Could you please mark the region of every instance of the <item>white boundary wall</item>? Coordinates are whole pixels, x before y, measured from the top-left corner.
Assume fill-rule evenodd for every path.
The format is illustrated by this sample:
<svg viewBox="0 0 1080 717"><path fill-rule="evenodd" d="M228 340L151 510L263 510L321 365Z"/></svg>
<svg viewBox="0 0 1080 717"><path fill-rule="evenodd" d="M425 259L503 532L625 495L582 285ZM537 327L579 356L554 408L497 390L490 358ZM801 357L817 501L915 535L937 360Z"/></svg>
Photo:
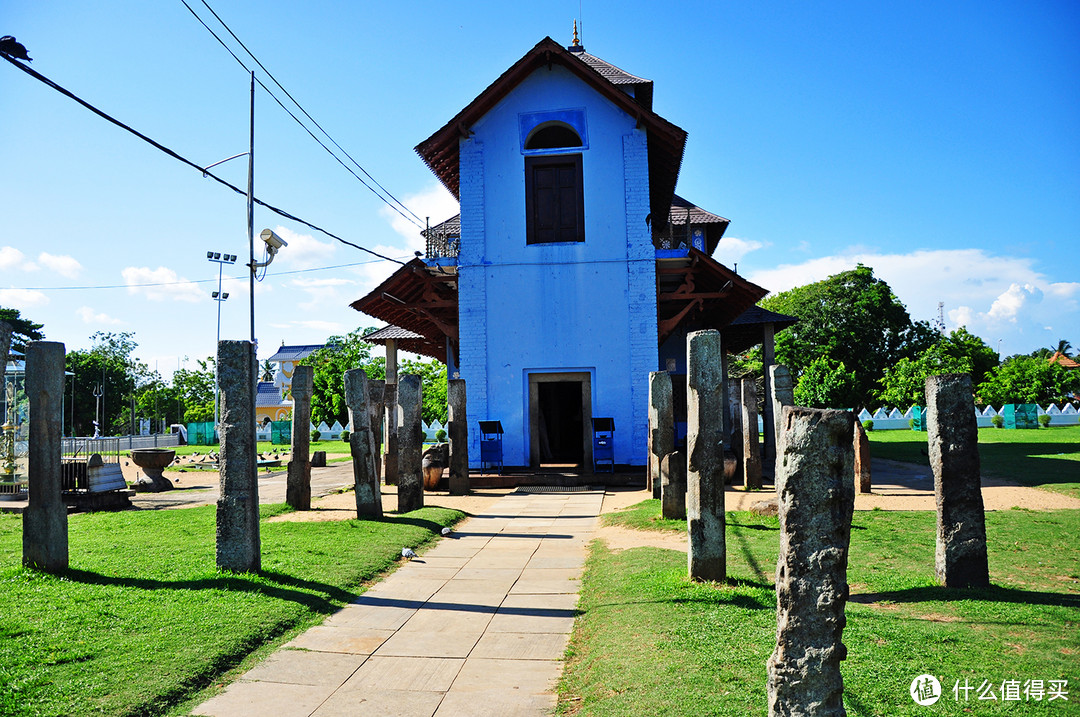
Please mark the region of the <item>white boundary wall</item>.
<svg viewBox="0 0 1080 717"><path fill-rule="evenodd" d="M913 417L913 409L909 408L903 412L895 408L887 408L883 407L872 413L863 408L859 413L857 418L861 422L871 419L874 423L874 430L910 430L909 420ZM1080 415L1075 407L1070 404L1060 409L1054 404L1050 404L1045 410L1041 405L1038 409L1038 415L1050 414L1050 426L1076 425L1080 420ZM974 408L978 427L989 427L993 425L992 420L993 416L1001 414L1002 409L996 409L988 405L982 412Z"/></svg>

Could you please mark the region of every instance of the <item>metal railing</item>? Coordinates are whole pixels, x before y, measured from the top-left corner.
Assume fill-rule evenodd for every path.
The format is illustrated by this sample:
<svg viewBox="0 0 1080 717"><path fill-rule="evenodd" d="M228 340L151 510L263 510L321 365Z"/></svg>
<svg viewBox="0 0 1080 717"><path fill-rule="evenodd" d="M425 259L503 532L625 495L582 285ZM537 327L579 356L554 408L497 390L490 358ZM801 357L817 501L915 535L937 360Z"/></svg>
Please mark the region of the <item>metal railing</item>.
<svg viewBox="0 0 1080 717"><path fill-rule="evenodd" d="M157 434L149 436L124 436L93 438L89 437L81 437L63 438L61 444L61 454L64 459L85 460L92 454L99 454L106 462L118 462L121 451L143 448L171 447L180 445L180 434Z"/></svg>
<svg viewBox="0 0 1080 717"><path fill-rule="evenodd" d="M457 258L460 248L460 228L456 226L445 227L441 226L427 228L423 233L426 241L426 255L427 259L444 258Z"/></svg>

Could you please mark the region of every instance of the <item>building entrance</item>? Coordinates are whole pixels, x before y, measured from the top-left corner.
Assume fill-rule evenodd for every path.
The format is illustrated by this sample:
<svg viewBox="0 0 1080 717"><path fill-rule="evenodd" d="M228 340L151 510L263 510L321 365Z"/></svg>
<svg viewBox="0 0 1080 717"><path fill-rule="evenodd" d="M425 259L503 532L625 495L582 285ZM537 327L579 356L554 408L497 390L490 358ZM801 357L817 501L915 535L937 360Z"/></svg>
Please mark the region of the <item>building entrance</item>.
<svg viewBox="0 0 1080 717"><path fill-rule="evenodd" d="M530 466L537 468L544 467L570 469L591 465L591 443L588 431L591 421L591 384L589 373L560 373L556 374L530 374L529 383Z"/></svg>

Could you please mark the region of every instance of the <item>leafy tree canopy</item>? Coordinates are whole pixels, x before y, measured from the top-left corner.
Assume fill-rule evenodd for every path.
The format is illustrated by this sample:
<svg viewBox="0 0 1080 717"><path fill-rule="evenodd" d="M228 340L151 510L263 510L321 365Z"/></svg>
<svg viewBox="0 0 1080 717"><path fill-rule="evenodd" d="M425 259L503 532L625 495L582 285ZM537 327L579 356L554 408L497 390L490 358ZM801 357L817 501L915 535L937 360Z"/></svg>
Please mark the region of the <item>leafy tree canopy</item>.
<svg viewBox="0 0 1080 717"><path fill-rule="evenodd" d="M1067 369L1044 358L1025 356L1013 356L989 373L988 377L977 389L979 403L999 406L1009 403L1060 403L1080 392L1080 371Z"/></svg>
<svg viewBox="0 0 1080 717"><path fill-rule="evenodd" d="M385 379L385 358L370 356L371 345L360 338L370 330L358 329L344 336L333 336L329 338L325 347L314 352L299 363L313 367L312 423L326 422L330 426L336 421L345 426L348 422L348 413L344 392L344 371L355 368L363 368L369 379Z"/></svg>
<svg viewBox="0 0 1080 717"><path fill-rule="evenodd" d="M803 371L794 389L794 400L796 405L813 408L826 408L858 405L851 401L856 394L857 378L853 372L847 370L843 362L836 362L825 356L820 356L812 361Z"/></svg>
<svg viewBox="0 0 1080 717"><path fill-rule="evenodd" d="M945 340L927 349L914 359L902 358L894 366L887 369L881 382L883 387L879 397L883 404L894 407L905 408L915 405L926 406L925 383L928 376L946 373L972 373L971 360L966 357L952 355Z"/></svg>
<svg viewBox="0 0 1080 717"><path fill-rule="evenodd" d="M43 325L22 317L20 310L0 307L0 321L4 321L12 326L11 350L21 353L25 353L27 342L44 339L46 335L41 331Z"/></svg>
<svg viewBox="0 0 1080 717"><path fill-rule="evenodd" d="M828 373L835 373L837 364L842 364L848 377L825 392L839 400L835 407L855 407L868 405L877 393L877 384L885 369L904 357L912 358L934 343L939 335L925 322L912 322L908 313L886 282L874 277L872 268L860 264L854 269L839 273L821 281L767 297L760 305L770 310L799 317L799 323L779 333L776 339L776 362L788 365L801 386L803 374L817 361L828 358ZM819 365L815 371L820 372L825 368Z"/></svg>

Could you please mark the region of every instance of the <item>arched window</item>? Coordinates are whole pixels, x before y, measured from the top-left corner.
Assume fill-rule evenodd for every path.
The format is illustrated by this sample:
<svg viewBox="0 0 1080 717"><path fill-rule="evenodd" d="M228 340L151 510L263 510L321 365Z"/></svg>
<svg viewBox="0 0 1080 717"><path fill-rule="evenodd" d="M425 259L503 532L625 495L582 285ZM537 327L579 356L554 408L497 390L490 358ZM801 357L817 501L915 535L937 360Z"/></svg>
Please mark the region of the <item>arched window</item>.
<svg viewBox="0 0 1080 717"><path fill-rule="evenodd" d="M551 121L542 124L533 129L526 140L524 149L529 150L582 147L582 141L580 135L569 125L560 121Z"/></svg>

